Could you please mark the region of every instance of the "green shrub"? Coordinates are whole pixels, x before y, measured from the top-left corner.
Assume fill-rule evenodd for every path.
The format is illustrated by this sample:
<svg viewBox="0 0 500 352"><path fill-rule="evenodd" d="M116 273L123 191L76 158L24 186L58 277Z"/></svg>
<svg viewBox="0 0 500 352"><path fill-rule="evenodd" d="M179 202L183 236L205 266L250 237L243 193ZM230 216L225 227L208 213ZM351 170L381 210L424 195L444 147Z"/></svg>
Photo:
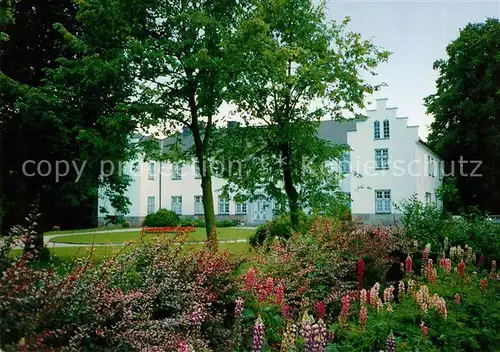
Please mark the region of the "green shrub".
<svg viewBox="0 0 500 352"><path fill-rule="evenodd" d="M205 223L204 220L200 219L192 218L185 218L181 220L180 225L181 226L185 227L189 226L198 227L205 227Z"/></svg>
<svg viewBox="0 0 500 352"><path fill-rule="evenodd" d="M293 233L289 215L281 215L271 221L259 226L254 234L249 238L249 244L254 247L263 245L266 242L271 242L275 239L286 240L291 237L292 231ZM312 217L308 216L301 212L299 219L299 232L303 233L309 229L313 221Z"/></svg>
<svg viewBox="0 0 500 352"><path fill-rule="evenodd" d="M238 220L224 219L226 220L222 220L216 221L216 227L233 227L238 225L239 223L239 221Z"/></svg>
<svg viewBox="0 0 500 352"><path fill-rule="evenodd" d="M124 221L121 226L123 227L121 228L129 228L131 227L129 222L125 221Z"/></svg>
<svg viewBox="0 0 500 352"><path fill-rule="evenodd" d="M159 227L178 226L181 222L179 216L175 213L169 210L165 209L160 209L158 212L147 215L143 223L143 226L152 227Z"/></svg>

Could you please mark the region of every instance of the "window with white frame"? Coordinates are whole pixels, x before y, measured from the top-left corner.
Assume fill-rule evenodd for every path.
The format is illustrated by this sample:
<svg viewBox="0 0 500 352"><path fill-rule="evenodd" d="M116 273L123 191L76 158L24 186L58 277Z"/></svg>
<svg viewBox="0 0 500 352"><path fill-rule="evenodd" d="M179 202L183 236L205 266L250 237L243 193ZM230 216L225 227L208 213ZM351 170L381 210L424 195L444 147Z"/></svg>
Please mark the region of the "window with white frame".
<svg viewBox="0 0 500 352"><path fill-rule="evenodd" d="M225 197L219 197L218 200L218 214L229 214L229 198Z"/></svg>
<svg viewBox="0 0 500 352"><path fill-rule="evenodd" d="M380 139L380 122L378 121L374 121L373 128L374 126L374 139Z"/></svg>
<svg viewBox="0 0 500 352"><path fill-rule="evenodd" d="M155 166L153 162L150 162L148 165L148 179L150 180L154 180L155 173L154 170L154 166Z"/></svg>
<svg viewBox="0 0 500 352"><path fill-rule="evenodd" d="M194 196L194 214L198 215L200 214L204 214L203 199L203 197L201 196Z"/></svg>
<svg viewBox="0 0 500 352"><path fill-rule="evenodd" d="M388 163L388 149L375 149L375 155L376 169L387 169L389 168Z"/></svg>
<svg viewBox="0 0 500 352"><path fill-rule="evenodd" d="M182 196L172 196L171 199L171 210L175 213L179 215L183 214L182 213Z"/></svg>
<svg viewBox="0 0 500 352"><path fill-rule="evenodd" d="M155 212L155 197L153 196L149 196L147 199L147 214L150 214Z"/></svg>
<svg viewBox="0 0 500 352"><path fill-rule="evenodd" d="M243 202L236 202L236 214L246 214L247 212L247 202L245 201Z"/></svg>
<svg viewBox="0 0 500 352"><path fill-rule="evenodd" d="M390 136L390 129L389 122L388 120L384 120L383 125L383 138L388 139Z"/></svg>
<svg viewBox="0 0 500 352"><path fill-rule="evenodd" d="M200 168L198 162L195 162L195 179L201 179L201 175Z"/></svg>
<svg viewBox="0 0 500 352"><path fill-rule="evenodd" d="M431 157L432 156L428 155L427 158L428 175L428 176L432 176L432 172Z"/></svg>
<svg viewBox="0 0 500 352"><path fill-rule="evenodd" d="M391 213L391 191L389 190L376 190L375 193L375 207L376 213Z"/></svg>
<svg viewBox="0 0 500 352"><path fill-rule="evenodd" d="M341 167L342 174L343 173L349 173L350 171L350 153L348 152L344 152L342 156Z"/></svg>
<svg viewBox="0 0 500 352"><path fill-rule="evenodd" d="M443 166L442 162L438 162L438 175L440 181L441 179L442 181L443 177L444 169L443 171L444 166Z"/></svg>
<svg viewBox="0 0 500 352"><path fill-rule="evenodd" d="M426 192L425 195L425 202L426 204L430 204L432 201L432 196L430 192Z"/></svg>
<svg viewBox="0 0 500 352"><path fill-rule="evenodd" d="M434 177L435 177L435 161L433 157L431 157L431 176Z"/></svg>
<svg viewBox="0 0 500 352"><path fill-rule="evenodd" d="M182 178L182 165L178 163L173 163L172 166L172 180L181 180Z"/></svg>

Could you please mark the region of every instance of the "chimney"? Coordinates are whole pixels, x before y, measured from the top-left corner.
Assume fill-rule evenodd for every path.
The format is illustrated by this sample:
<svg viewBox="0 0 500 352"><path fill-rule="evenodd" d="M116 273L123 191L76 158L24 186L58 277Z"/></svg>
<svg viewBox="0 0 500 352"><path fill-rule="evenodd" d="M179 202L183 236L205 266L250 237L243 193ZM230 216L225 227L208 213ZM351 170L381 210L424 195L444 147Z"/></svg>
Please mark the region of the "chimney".
<svg viewBox="0 0 500 352"><path fill-rule="evenodd" d="M386 98L378 98L380 99L376 99L376 102L377 110L385 110L386 108L386 104L388 99Z"/></svg>

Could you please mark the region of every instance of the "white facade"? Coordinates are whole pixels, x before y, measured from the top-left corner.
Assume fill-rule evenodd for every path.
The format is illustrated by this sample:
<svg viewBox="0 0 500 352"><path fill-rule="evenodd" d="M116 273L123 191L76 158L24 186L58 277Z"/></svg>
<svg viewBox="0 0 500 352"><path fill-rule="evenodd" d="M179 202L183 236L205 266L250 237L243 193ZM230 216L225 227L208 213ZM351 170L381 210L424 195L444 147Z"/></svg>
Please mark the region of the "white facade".
<svg viewBox="0 0 500 352"><path fill-rule="evenodd" d="M340 189L352 196L351 210L353 217L360 217L370 223L392 222L400 217L394 205L414 195L423 202L432 202L440 206L436 193L442 182L442 174L439 169L442 160L426 146L418 137L418 126L407 126L407 118L397 116L397 108L386 107L386 99L379 99L374 110L367 110L367 119L340 123L333 121L324 121L319 128L319 136L339 144L347 144L351 150L346 157L344 179L340 181ZM202 217L203 207L201 203L201 181L194 165L183 165L181 169L170 163L149 162L139 161L136 168L128 163L125 169L131 174L133 179L127 194L132 204L126 218L132 225L139 225L147 214L162 208L173 210L186 217ZM258 224L270 220L274 214L272 202L264 200L237 204L233 199L225 199L219 196L225 180L214 177L212 181L215 213L219 219L235 218L249 224ZM114 215L106 199L101 199L99 205L105 207ZM99 213L100 222L105 214Z"/></svg>

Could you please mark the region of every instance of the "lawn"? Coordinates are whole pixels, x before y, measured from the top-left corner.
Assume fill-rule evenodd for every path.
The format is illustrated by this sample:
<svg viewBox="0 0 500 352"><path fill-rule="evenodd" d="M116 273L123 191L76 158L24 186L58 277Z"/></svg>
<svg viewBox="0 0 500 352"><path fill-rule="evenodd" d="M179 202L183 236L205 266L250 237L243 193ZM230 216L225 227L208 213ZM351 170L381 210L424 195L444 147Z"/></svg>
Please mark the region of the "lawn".
<svg viewBox="0 0 500 352"><path fill-rule="evenodd" d="M129 241L138 241L140 232L138 229L125 232L103 233L92 233L77 235L62 236L51 239L51 242L60 243L85 244L90 244L94 243L99 244L109 243L120 244ZM228 240L247 239L255 230L247 229L231 228L218 228L217 231L218 240ZM205 228L196 228L195 232L189 234L188 241L205 241L206 237ZM145 240L149 240L156 235L146 233ZM158 234L161 236L167 236L173 234Z"/></svg>
<svg viewBox="0 0 500 352"><path fill-rule="evenodd" d="M60 262L70 262L74 260L74 258L85 258L91 255L91 249L94 262L98 262L106 258L131 250L133 245L126 248L119 246L105 246L93 247L93 251L90 247L51 247L49 244L48 248L52 256L57 257ZM226 250L233 254L241 254L239 253L248 254L250 248L247 243L221 243L219 246L219 250ZM23 253L21 249L13 249L10 253L10 257L15 257ZM190 244L185 247L187 248L192 249L202 248L203 244Z"/></svg>
<svg viewBox="0 0 500 352"><path fill-rule="evenodd" d="M98 228L83 229L63 230L49 231L44 233L44 235L56 235L60 234L81 233L85 233L102 232L115 230L118 228L100 227ZM132 231L135 228L131 228Z"/></svg>

